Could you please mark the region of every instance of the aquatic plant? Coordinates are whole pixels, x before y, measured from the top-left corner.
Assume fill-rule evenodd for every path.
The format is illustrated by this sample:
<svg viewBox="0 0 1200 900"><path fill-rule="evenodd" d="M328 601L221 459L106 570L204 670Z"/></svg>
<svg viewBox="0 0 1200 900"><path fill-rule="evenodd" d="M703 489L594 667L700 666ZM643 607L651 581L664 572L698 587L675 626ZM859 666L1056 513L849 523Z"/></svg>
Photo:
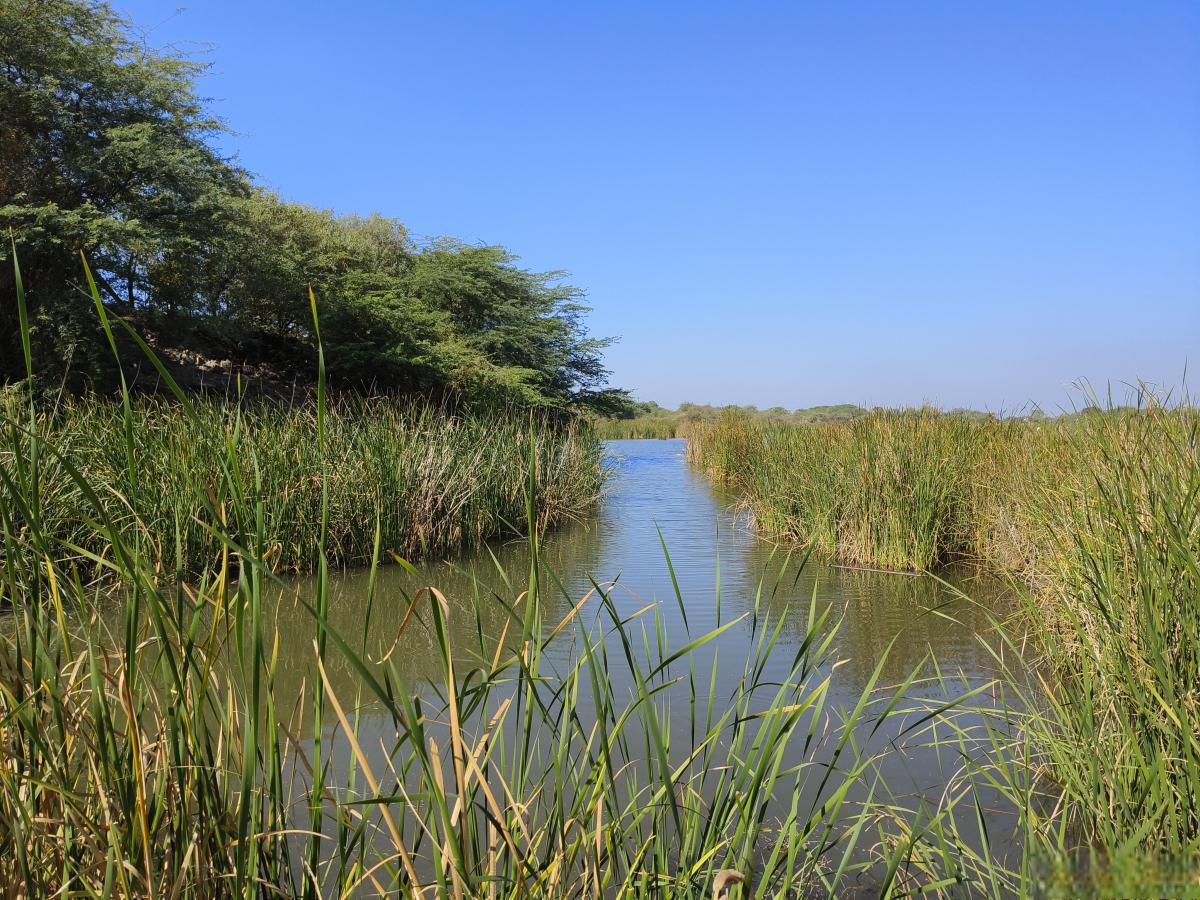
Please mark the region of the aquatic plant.
<svg viewBox="0 0 1200 900"><path fill-rule="evenodd" d="M202 510L223 515L223 527L241 541L261 526L273 545L270 557L276 569L309 570L316 561L318 535L324 526L330 564L366 564L377 536L384 548L409 558L451 551L524 528L524 486L530 450L536 446L541 490L536 520L539 529L580 518L594 504L603 483L599 446L584 426L529 414L455 414L397 399L342 398L325 411L323 447L316 442L316 410L311 402L288 407L267 403L238 403L200 397L122 401L90 397L64 400L58 408L38 413L32 429L56 451L40 460L39 530L54 541L53 553L87 563L79 548L98 554L105 546L93 526L93 498L136 550L188 575L218 565L222 548ZM9 482L17 478L17 463L31 452L31 429L9 422L0 435L0 471ZM27 527L16 505L13 529Z"/></svg>
<svg viewBox="0 0 1200 900"><path fill-rule="evenodd" d="M689 455L696 464L741 489L759 527L859 564L928 571L953 556L971 556L1023 584L1025 615L1002 625L1008 645L997 666L1006 673L1001 707L940 720L935 743L952 745L965 761L964 778L929 819L931 830L955 854L925 856L931 878L961 864L966 841L946 838L960 827L951 810L970 807L981 791L1003 796L1017 819L1029 854L1021 871L1010 876L1028 888L1072 891L1082 884L1105 893L1181 893L1200 891L1200 745L1200 654L1200 416L1186 401L1170 403L1143 390L1133 408L1105 409L1093 397L1087 412L1052 422L970 422L929 411L879 412L845 425L774 427L733 415L690 433ZM1037 678L1031 681L1018 661L1033 658Z"/></svg>
<svg viewBox="0 0 1200 900"><path fill-rule="evenodd" d="M743 493L759 527L766 533L816 545L821 551L853 564L901 569L928 569L969 548L971 485L977 455L984 449L979 437L1009 426L1000 423L982 426L960 417L944 418L932 410L877 411L845 423L793 425L766 422L731 412L713 423L696 425L689 434L689 458L716 478L726 481Z"/></svg>
<svg viewBox="0 0 1200 900"><path fill-rule="evenodd" d="M325 405L323 368L315 407L267 422L295 430L291 439L248 425L250 414L207 407L179 392L171 409L136 404L126 389L110 412L90 457L78 409L62 413L69 427L39 409L36 395L17 402L3 425L8 460L0 473L0 572L7 612L0 675L0 880L30 897L67 892L101 896L346 896L358 891L419 896L657 896L704 892L722 868L747 874L759 897L838 885L855 869L866 822L850 791L869 783L874 761L853 736L867 716L880 728L896 710L875 693L882 662L852 710L834 709L828 701L836 612L814 600L784 680L765 677L765 658L777 652L782 625L758 609L672 647L654 605L624 616L612 600L613 585L598 585L552 620L544 592L557 581L542 569L539 539L556 453L571 453L560 440L525 439L521 500L531 559L528 583L495 600L507 614L499 633L479 623L466 647L451 640L446 600L432 584L410 596L401 632L420 628L428 636L438 675L411 685L379 645L401 637L372 632L373 574L360 633L342 634L329 624L329 562L347 556L337 518L348 449L385 440ZM717 691L717 637L733 627L750 627L756 647L730 695ZM312 626L311 657L282 664L273 618L281 613L280 593ZM306 528L316 576L299 587L278 576L286 528ZM411 430L413 443L469 448L457 425L418 418L378 426L381 433ZM384 557L388 494L368 490L355 496L369 524L372 574ZM299 498L275 496L286 459L311 511L284 518ZM358 675L353 694L336 688L328 673L334 662ZM550 640L573 640L574 652L551 663L545 653ZM610 675L620 669L635 687L624 696ZM218 435L204 451L187 445L212 431ZM212 463L201 478L191 474L197 457ZM183 457L167 464L144 455L165 452ZM193 551L213 564L192 568Z"/></svg>
<svg viewBox="0 0 1200 900"><path fill-rule="evenodd" d="M671 418L660 416L643 416L627 419L601 419L595 422L594 427L597 436L606 440L639 439L671 439L685 436L687 426Z"/></svg>

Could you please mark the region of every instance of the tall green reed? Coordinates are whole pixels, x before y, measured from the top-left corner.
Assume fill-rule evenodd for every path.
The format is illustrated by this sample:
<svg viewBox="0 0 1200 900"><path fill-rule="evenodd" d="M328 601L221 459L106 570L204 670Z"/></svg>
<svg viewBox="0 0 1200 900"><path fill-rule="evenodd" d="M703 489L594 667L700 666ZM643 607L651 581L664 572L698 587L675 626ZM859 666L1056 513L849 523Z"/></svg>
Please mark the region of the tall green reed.
<svg viewBox="0 0 1200 900"><path fill-rule="evenodd" d="M1115 415L1087 417L1067 433L1074 452L1087 462L1086 474L1059 482L1053 493L1057 511L1046 517L1047 543L1056 551L1043 560L1044 577L1028 601L1030 617L1046 624L1036 634L1043 661L1038 703L1032 695L1020 698L1030 713L1021 723L1031 740L1029 759L1043 807L1058 808L1058 816L1041 815L1031 829L1057 877L1081 879L1103 892L1200 893L1200 416L1188 408L1170 410L1145 393L1142 410Z"/></svg>
<svg viewBox="0 0 1200 900"><path fill-rule="evenodd" d="M628 419L600 419L595 423L594 428L598 437L608 440L635 439L671 439L685 436L688 425L675 417L649 415Z"/></svg>
<svg viewBox="0 0 1200 900"><path fill-rule="evenodd" d="M879 670L849 713L831 708L829 690L835 623L815 599L785 679L766 678L765 659L776 652L782 624L755 613L673 646L653 605L631 615L620 612L609 585L597 585L559 620L548 619L538 539L559 482L545 475L568 454L561 440L510 436L525 460L520 498L532 551L528 586L504 600L508 624L456 646L445 599L431 586L407 598L405 625L432 633L440 674L428 684L408 684L395 663L370 653L370 612L357 636L330 627L328 560L353 545L379 565L394 521L385 491L338 492L352 475L336 434L362 434L343 412L327 413L323 396L307 417L266 420L312 433L289 444L248 409L218 410L176 390L177 405L163 409L136 402L124 388L112 422L97 423L96 451L76 413L57 420L30 402L27 419L3 422L6 463L0 470L3 591L10 613L0 674L0 880L31 896L66 893L94 896L335 895L362 893L468 897L705 895L715 871L732 868L748 877L743 893L774 897L837 888L855 871L866 823L850 796L869 779L874 761L853 736L867 716L883 721L874 692ZM288 593L312 623L313 645L302 686L280 684L280 646L270 627L270 595ZM730 695L716 690L721 633L751 627L755 649ZM279 576L285 541L316 557L318 577L298 588ZM336 510L355 499L364 531L339 545ZM333 655L359 677L355 696L337 692L326 674ZM320 509L303 537L288 515L304 501ZM206 462L156 471L164 447ZM451 426L421 419L419 446ZM547 656L550 641L573 641L573 654ZM616 671L627 672L633 691L616 690ZM112 326L93 286L98 313L110 336Z"/></svg>
<svg viewBox="0 0 1200 900"><path fill-rule="evenodd" d="M444 553L523 528L525 470L530 445L538 445L539 478L546 486L539 499L539 528L583 517L603 485L598 446L584 428L498 414L453 415L399 400L340 398L326 411L319 430L317 407L240 404L198 397L189 400L145 398L118 400L66 397L53 409L38 412L35 428L7 429L0 444L0 471L7 473L30 453L35 438L53 442L59 454L44 462L40 483L45 495L38 510L47 533L55 536L64 551L78 544L96 551L88 497L69 473L73 468L100 499L106 513L144 553L177 563L190 574L212 565L221 548L197 514L198 496L224 512L230 532L249 537L258 526L251 514L259 502L275 563L281 568L310 570L317 565L322 541L332 564L364 564L370 561L377 524L385 547L408 557Z"/></svg>
<svg viewBox="0 0 1200 900"><path fill-rule="evenodd" d="M692 431L689 453L694 462L742 490L759 526L856 564L928 571L953 556L970 556L1015 579L1025 600L1022 617L997 625L1008 643L996 658L1004 692L1000 704L939 720L931 742L964 759L963 776L902 847L911 868L924 872L927 884L973 871L978 883L1026 892L1200 893L1200 759L1198 755L1200 660L1200 417L1188 402L1169 404L1144 390L1133 408L1092 411L1057 422L969 422L924 411L873 414L844 425L770 426L735 417ZM1016 820L1027 855L1011 870L977 854L961 836L962 814L977 832L983 829L982 804L1004 804Z"/></svg>
<svg viewBox="0 0 1200 900"><path fill-rule="evenodd" d="M972 480L982 439L1005 425L981 426L960 418L947 419L928 409L898 412L880 411L843 423L794 425L766 422L728 411L715 423L698 423L689 435L689 455L693 462L743 493L757 523L765 532L812 544L825 553L854 564L901 569L928 569L968 549Z"/></svg>

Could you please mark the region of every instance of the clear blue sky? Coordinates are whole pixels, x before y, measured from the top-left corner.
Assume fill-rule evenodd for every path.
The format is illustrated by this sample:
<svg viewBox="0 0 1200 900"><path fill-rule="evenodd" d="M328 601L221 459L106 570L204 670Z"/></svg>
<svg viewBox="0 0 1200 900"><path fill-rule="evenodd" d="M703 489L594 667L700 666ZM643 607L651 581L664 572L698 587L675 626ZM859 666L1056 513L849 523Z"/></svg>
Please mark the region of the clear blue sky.
<svg viewBox="0 0 1200 900"><path fill-rule="evenodd" d="M536 269L563 268L590 294L593 331L623 338L607 355L616 382L645 399L788 406L846 402L1014 408L1033 400L1051 408L1070 403L1072 380L1181 382L1186 363L1200 363L1200 4L1192 2L572 3L197 2L179 12L177 1L115 0L115 7L149 29L152 45L207 43L214 68L201 85L238 136L228 144L261 180L291 199L346 212L381 212L402 219L415 234L505 244Z"/></svg>

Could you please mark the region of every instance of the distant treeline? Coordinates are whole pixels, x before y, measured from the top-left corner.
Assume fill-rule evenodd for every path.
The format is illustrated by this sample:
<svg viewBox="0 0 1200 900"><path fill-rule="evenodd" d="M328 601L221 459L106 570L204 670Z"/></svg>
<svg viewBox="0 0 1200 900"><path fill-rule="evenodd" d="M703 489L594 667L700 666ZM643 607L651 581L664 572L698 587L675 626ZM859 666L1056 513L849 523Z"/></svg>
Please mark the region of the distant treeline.
<svg viewBox="0 0 1200 900"><path fill-rule="evenodd" d="M313 377L316 353L312 289L330 378L337 385L469 400L475 405L587 408L612 414L624 410L626 393L608 388L601 353L610 341L587 335L581 291L564 282L561 272L528 272L502 247L473 245L450 239L415 241L400 222L380 215L344 216L288 201L262 188L213 142L227 131L195 91L203 65L173 50L153 51L129 21L95 0L0 0L0 262L0 383L25 377L11 251L15 243L29 298L34 367L53 387L102 388L114 385L117 371L86 288L81 252L86 256L110 313L126 318L170 360L184 383L243 381L291 385Z"/></svg>
<svg viewBox="0 0 1200 900"><path fill-rule="evenodd" d="M812 424L846 422L871 414L880 408L870 409L852 404L821 405L791 410L779 406L763 409L753 406L719 406L683 403L674 411L651 401L634 403L619 416L606 419L599 423L598 429L602 437L609 439L655 438L685 437L689 428L699 423L715 423L723 414L730 413L760 421L793 424ZM992 421L999 417L994 414L970 409L936 410L926 408L932 412L976 422ZM1043 414L1036 409L1028 418L1042 418Z"/></svg>

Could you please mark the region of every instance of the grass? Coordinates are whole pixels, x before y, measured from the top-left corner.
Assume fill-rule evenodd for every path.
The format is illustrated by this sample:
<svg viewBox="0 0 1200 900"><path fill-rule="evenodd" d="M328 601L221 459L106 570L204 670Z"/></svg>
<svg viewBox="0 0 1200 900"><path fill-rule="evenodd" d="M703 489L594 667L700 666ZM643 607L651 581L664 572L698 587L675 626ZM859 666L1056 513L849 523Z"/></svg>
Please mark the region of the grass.
<svg viewBox="0 0 1200 900"><path fill-rule="evenodd" d="M833 709L828 699L837 621L815 600L783 681L763 675L783 627L758 609L672 647L654 606L623 616L603 584L551 621L543 592L557 580L542 568L538 536L563 482L557 474L593 459L578 434L523 438L525 426L425 419L389 408L328 409L322 370L315 407L286 413L219 408L179 395L175 406L121 399L44 412L33 397L17 397L3 423L6 458L0 473L0 581L7 612L0 663L0 881L27 896L348 896L360 893L463 897L702 896L722 869L751 877L738 891L781 897L848 884L869 835L867 814L849 798L869 781L874 761L854 736L868 718L880 727L898 708L879 704L874 676L853 710ZM451 639L450 606L433 585L413 594L401 629L425 629L438 675L412 685L375 647L399 637L372 633L373 575L360 633L342 634L329 625L329 566L365 552L374 574L392 535L411 533L413 505L390 494L414 472L428 474L444 453L454 474L439 495L462 487L457 532L430 523L423 549L485 534L474 515L492 496L510 501L511 482L476 470L524 456L518 496L532 553L528 581L498 599L507 623L497 632L478 620L469 640ZM273 622L280 591L311 621L311 656L282 665ZM717 692L717 638L733 627L750 628L755 646L732 693ZM279 579L280 568L311 562L316 574L300 588ZM357 673L356 689L337 691L326 674L334 663ZM544 652L550 641L570 639L575 651L551 665ZM489 426L496 444L472 453ZM624 671L633 690L614 689ZM414 508L438 511L428 498Z"/></svg>
<svg viewBox="0 0 1200 900"><path fill-rule="evenodd" d="M845 421L867 414L867 410L851 404L820 406L790 410L779 408L760 410L755 407L721 407L684 403L676 410L666 409L654 403L637 404L641 411L632 417L616 419L608 418L599 420L594 424L599 436L605 439L662 439L686 437L693 426L713 423L723 415L736 414L765 423L788 423L792 424Z"/></svg>
<svg viewBox="0 0 1200 900"><path fill-rule="evenodd" d="M623 419L603 419L596 422L594 427L599 438L607 440L640 439L671 439L685 436L687 426L673 417L654 415Z"/></svg>
<svg viewBox="0 0 1200 900"><path fill-rule="evenodd" d="M688 454L695 463L743 492L761 529L770 533L814 544L822 551L853 564L901 569L928 569L966 547L970 492L966 489L980 444L975 435L984 428L957 416L944 420L931 411L899 413L876 412L844 424L786 425L768 424L737 415L727 415L714 424L693 429Z"/></svg>
<svg viewBox="0 0 1200 900"><path fill-rule="evenodd" d="M222 407L179 394L171 405L122 397L45 409L30 395L6 397L0 477L0 586L7 612L0 656L0 881L27 896L349 896L355 893L466 897L707 896L720 872L738 872L740 897L842 894L867 881L878 894L1198 893L1200 530L1200 436L1194 412L1153 407L1056 425L945 420L926 410L792 430L731 415L691 439L694 461L745 490L759 520L861 561L918 567L966 553L1023 576L1032 628L995 652L1006 681L957 694L947 673L915 670L899 685L880 685L881 660L851 709L832 703L836 611L812 599L803 633L785 649L764 604L673 646L654 604L623 615L609 585L548 603L559 582L539 554L541 528L572 507L554 492L597 479L587 436L488 420L440 419L390 405L330 406L321 371L314 405L287 411ZM373 632L374 573L391 545L429 551L485 538L492 526L524 532L531 545L529 578L495 599L504 624L449 622L452 607L432 584L409 596L400 632L422 629L436 676L413 684L381 649L403 636ZM879 769L912 733L963 766L942 797L913 808L889 794ZM371 566L361 626L351 635L330 626L330 565L357 559ZM281 661L275 622L281 592L311 625L311 653ZM1009 808L1023 852L1015 864L997 850L984 808ZM734 664L720 656L720 636L733 627L749 632L754 650ZM1015 664L1029 638L1041 659L1033 682ZM298 588L279 572L307 565L316 575ZM717 672L740 669L732 690L718 691ZM434 471L447 487L409 495ZM1007 702L969 706L990 687ZM327 676L335 668L357 674L351 688ZM785 677L765 663L787 653Z"/></svg>
<svg viewBox="0 0 1200 900"><path fill-rule="evenodd" d="M719 632L697 635L683 647L670 647L649 612L632 620L618 615L605 587L594 594L598 622L585 624L577 612L558 622L544 622L536 561L527 590L510 599L509 635L477 634L468 647L451 646L444 602L433 588L414 598L411 625L431 632L442 674L429 685L408 685L393 666L372 664L358 638L327 629L319 593L297 599L311 614L314 635L309 686L317 712L277 704L295 689L281 685L263 598L271 577L249 548L229 548L242 574L226 571L187 591L152 590L149 571L125 571L125 582L145 585L125 596L118 620L128 630L106 635L91 596L52 565L21 593L40 599L20 606L1 698L0 877L36 896L60 891L161 896L245 895L324 896L392 892L408 896L673 896L702 891L719 868L753 872L761 896L787 896L796 885L836 885L863 829L845 797L870 769L849 737L863 711L843 723L826 707L831 623L814 607L808 634L786 685L765 681L760 671L780 631L764 619L743 679L731 697L708 690L718 662L703 653ZM359 670L362 694L336 695L325 674L333 654ZM546 666L542 653L549 638L570 629L580 650L563 666ZM765 814L779 795L797 797L778 823ZM630 674L637 689L624 697L612 688L611 673ZM812 754L803 765L783 763L798 746ZM822 800L798 801L804 789L823 784ZM367 723L366 699L386 724ZM667 699L684 691L683 711Z"/></svg>
<svg viewBox="0 0 1200 900"><path fill-rule="evenodd" d="M531 451L538 461L540 489L536 523L540 529L584 516L603 486L599 447L589 432L577 424L557 424L530 416L494 414L451 415L425 406L388 399L343 399L326 411L319 444L314 406L245 405L195 397L185 405L174 399L132 399L127 410L120 401L92 397L64 400L45 415L39 411L31 429L56 452L41 457L39 529L54 540L54 552L87 563L81 549L97 555L107 546L94 527L94 500L135 551L190 576L219 564L222 547L202 511L225 519L221 528L241 542L260 528L270 539L269 559L275 569L311 570L316 562L319 535L325 530L325 558L334 566L369 563L377 535L383 546L408 558L451 552L524 527L524 488ZM0 434L0 477L15 486L19 460L30 456L30 426L11 423ZM9 528L19 534L33 514L14 502Z"/></svg>
<svg viewBox="0 0 1200 900"><path fill-rule="evenodd" d="M660 896L702 892L719 868L753 871L762 896L787 896L794 885L837 884L863 830L846 797L871 769L850 737L870 699L845 722L826 707L833 624L814 603L803 645L784 684L767 681L761 673L781 631L765 617L754 625L757 648L732 696L710 690L719 660L704 651L733 621L672 648L650 610L632 619L620 616L603 586L591 597L597 622L584 624L579 605L564 620L545 622L536 541L528 587L509 598L508 624L500 635L479 631L466 646L451 646L447 606L434 588L413 597L411 626L432 633L442 675L429 684L407 685L393 665L372 663L360 636L339 634L326 627L327 580L295 599L312 619L313 649L306 666L312 702L288 703L296 687L281 683L266 596L275 589L262 533L244 547L213 522L228 550L227 565L193 586L163 587L154 560L137 556L115 529L103 532L125 591L99 597L55 562L26 569L7 556L9 583L21 578L0 698L0 878L35 897L63 890L97 895L208 896L213 894L323 896L392 892L408 896ZM333 656L360 672L361 693L337 695L325 675ZM548 640L573 631L580 650L566 665L547 667L541 655ZM796 797L779 822L765 812L780 795ZM627 672L637 689L624 697L611 686L616 672ZM368 700L386 724L369 723L361 711ZM804 764L784 763L799 746L808 752ZM393 735L386 747L368 741L380 733ZM801 804L802 788L824 787Z"/></svg>
<svg viewBox="0 0 1200 900"><path fill-rule="evenodd" d="M743 490L758 526L857 564L927 571L956 556L971 556L1025 584L1025 616L1006 626L1010 653L996 662L1007 670L1005 716L967 725L946 719L935 742L949 744L967 761L959 795L931 818L938 828L956 829L950 810L984 786L1007 800L1021 823L1029 855L1018 882L1058 892L1200 894L1200 503L1200 414L1185 404L1169 408L1147 394L1138 408L1088 413L1060 422L969 422L928 411L878 412L843 426L778 427L731 416L690 434L689 454L696 464ZM1033 656L1038 677L1033 683L1011 660Z"/></svg>

